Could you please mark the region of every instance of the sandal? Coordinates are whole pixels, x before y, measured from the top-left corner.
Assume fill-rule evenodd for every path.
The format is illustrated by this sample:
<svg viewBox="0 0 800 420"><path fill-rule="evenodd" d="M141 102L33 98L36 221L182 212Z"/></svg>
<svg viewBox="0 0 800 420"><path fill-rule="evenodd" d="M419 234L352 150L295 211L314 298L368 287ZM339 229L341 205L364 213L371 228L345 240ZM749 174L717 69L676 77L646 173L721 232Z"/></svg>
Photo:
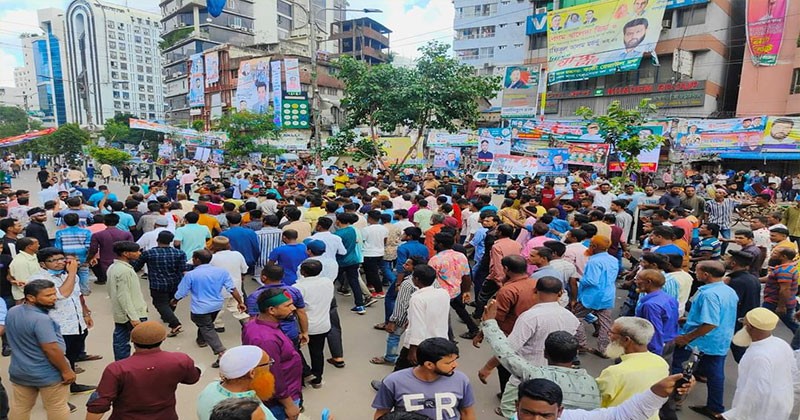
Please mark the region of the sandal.
<svg viewBox="0 0 800 420"><path fill-rule="evenodd" d="M81 362L88 361L92 361L101 360L103 357L100 355L88 355L88 354L84 356L79 358L78 361Z"/></svg>
<svg viewBox="0 0 800 420"><path fill-rule="evenodd" d="M345 366L345 362L343 361L336 361L335 359L331 358L330 358L326 360L328 363L333 365L337 368L344 368Z"/></svg>
<svg viewBox="0 0 800 420"><path fill-rule="evenodd" d="M182 332L182 326L180 325L176 327L171 329L169 333L168 332L167 337L174 337L176 336Z"/></svg>
<svg viewBox="0 0 800 420"><path fill-rule="evenodd" d="M499 416L505 418L500 407L496 407L494 410L494 413Z"/></svg>
<svg viewBox="0 0 800 420"><path fill-rule="evenodd" d="M385 323L374 324L373 328L377 330L385 330L386 324L387 323Z"/></svg>
<svg viewBox="0 0 800 420"><path fill-rule="evenodd" d="M374 357L370 359L370 363L378 365L394 365L394 363L390 362L383 357L381 356L377 356L379 357Z"/></svg>
<svg viewBox="0 0 800 420"><path fill-rule="evenodd" d="M716 420L724 420L722 414L714 412L706 406L690 406L690 409L695 412L711 419Z"/></svg>

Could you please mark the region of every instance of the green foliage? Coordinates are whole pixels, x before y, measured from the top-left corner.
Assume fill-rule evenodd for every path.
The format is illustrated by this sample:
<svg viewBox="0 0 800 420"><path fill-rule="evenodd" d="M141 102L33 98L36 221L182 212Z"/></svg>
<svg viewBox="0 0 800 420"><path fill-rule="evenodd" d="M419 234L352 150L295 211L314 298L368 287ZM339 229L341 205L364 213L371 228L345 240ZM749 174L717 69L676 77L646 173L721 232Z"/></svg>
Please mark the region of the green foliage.
<svg viewBox="0 0 800 420"><path fill-rule="evenodd" d="M29 118L25 111L21 108L10 106L0 106L0 138L2 138L19 135L24 133L28 130ZM40 129L41 125L38 121L32 120L30 122L32 130Z"/></svg>
<svg viewBox="0 0 800 420"><path fill-rule="evenodd" d="M82 146L89 144L89 133L78 126L77 124L72 123L63 125L51 134L38 140L44 142L44 146L47 154L61 156L65 158L70 164L80 162L82 158Z"/></svg>
<svg viewBox="0 0 800 420"><path fill-rule="evenodd" d="M279 128L274 125L272 113L258 114L245 111L246 112L230 112L221 118L218 129L227 133L229 139L224 146L225 153L231 157L244 157L253 152L261 152L267 155L279 154L281 150L273 146L256 144L257 139L275 143L278 139Z"/></svg>
<svg viewBox="0 0 800 420"><path fill-rule="evenodd" d="M608 107L605 115L598 115L591 109L587 107L581 107L576 110L576 115L588 120L593 120L599 125L601 133L604 137L606 143L611 144L626 162L623 172L623 178L629 179L629 175L640 168L638 157L643 152L651 151L664 143L664 136L652 134L645 137L639 136L637 127L645 125L648 118L656 113L658 108L650 103L650 99L643 99L634 109L626 109L622 107L619 101L613 101Z"/></svg>
<svg viewBox="0 0 800 420"><path fill-rule="evenodd" d="M102 147L92 146L89 151L90 156L102 164L107 163L113 166L119 166L129 161L132 157L127 152L115 148L107 147Z"/></svg>
<svg viewBox="0 0 800 420"><path fill-rule="evenodd" d="M162 142L163 138L163 134L153 131L129 128L129 118L139 118L131 114L119 114L110 119L106 120L103 131L101 133L108 143L138 144L144 144L145 148L153 155L157 152L158 144Z"/></svg>
<svg viewBox="0 0 800 420"><path fill-rule="evenodd" d="M159 48L163 51L169 48L174 45L178 42L188 37L195 29L191 26L183 28L174 31L162 37L162 41L159 42Z"/></svg>
<svg viewBox="0 0 800 420"><path fill-rule="evenodd" d="M195 120L191 122L191 126L194 130L199 131L204 131L205 126L205 122L202 120Z"/></svg>
<svg viewBox="0 0 800 420"><path fill-rule="evenodd" d="M327 138L327 145L315 152L320 154L323 159L340 156L351 156L356 162L367 161L376 165L386 154L382 147L383 143L380 141L374 141L365 136L358 136L351 130L345 130L340 132L335 136Z"/></svg>
<svg viewBox="0 0 800 420"><path fill-rule="evenodd" d="M500 77L476 76L473 68L448 55L449 45L433 42L419 48L422 54L414 68L393 67L389 64L370 66L349 57L345 57L336 62L339 69L337 77L345 83L345 96L342 101L348 116L347 124L342 131L366 124L370 129L370 137L377 138L377 127L389 131L393 130L400 124L417 131L418 143L423 137L424 131L429 128L442 129L454 132L461 128L475 126L479 118L478 99L494 97L500 88ZM344 144L341 150L362 153L380 150L367 138L367 143L374 145L367 149L358 146L368 146L360 139L352 136L354 143ZM397 166L402 166L412 151L417 148L416 142ZM373 160L381 157L376 153L365 158ZM348 134L333 141L335 142L348 140Z"/></svg>

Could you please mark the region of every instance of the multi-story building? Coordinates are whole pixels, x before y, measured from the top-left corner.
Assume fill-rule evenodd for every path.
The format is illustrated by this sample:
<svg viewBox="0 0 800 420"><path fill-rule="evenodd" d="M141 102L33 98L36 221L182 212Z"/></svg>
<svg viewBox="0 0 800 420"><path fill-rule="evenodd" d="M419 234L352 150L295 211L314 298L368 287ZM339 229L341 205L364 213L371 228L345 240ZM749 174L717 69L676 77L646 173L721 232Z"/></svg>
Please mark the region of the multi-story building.
<svg viewBox="0 0 800 420"><path fill-rule="evenodd" d="M637 70L548 86L546 113L554 117L574 117L575 110L584 105L602 111L615 99L631 107L644 98L650 98L661 108L659 115L685 117L719 117L733 114L738 96L737 82L743 53L741 28L734 3L726 0L669 0L661 26L660 38L655 48L656 59L646 52ZM553 7L553 1L473 0L456 0L455 39L454 48L462 61L476 67L479 73L501 75L505 66L519 64L547 65L547 35L546 12ZM560 7L591 3L591 0L562 0Z"/></svg>
<svg viewBox="0 0 800 420"><path fill-rule="evenodd" d="M129 113L144 119L164 119L163 85L160 71L161 59L158 53L159 31L159 15L148 12L94 0L74 0L68 7L66 13L66 49L68 66L64 73L68 79L68 96L72 101L70 122L91 126L100 126L108 119L120 114Z"/></svg>
<svg viewBox="0 0 800 420"><path fill-rule="evenodd" d="M32 61L26 58L32 54L32 47L29 42L23 49L24 62L25 66L14 68L14 85L21 90L19 92L27 103L28 110L33 111L38 111L39 107L38 98L38 91L35 79L35 69ZM23 39L29 37L27 34Z"/></svg>
<svg viewBox="0 0 800 420"><path fill-rule="evenodd" d="M168 110L167 119L172 123L187 122L202 112L198 109L191 109L188 102L189 83L186 64L186 58L223 44L239 47L257 46L262 49L281 44L288 40L308 46L308 21L316 19L318 28L327 28L330 23L344 18L345 0L300 0L296 2L281 0L229 0L218 17L213 17L208 13L205 0L163 0L160 4L162 12L162 37L161 52L164 58L163 72L165 81L165 98ZM338 45L329 41L321 41L318 49L330 51ZM319 34L323 40L327 38L323 32ZM303 13L308 10L309 17ZM310 57L310 50L305 53Z"/></svg>
<svg viewBox="0 0 800 420"><path fill-rule="evenodd" d="M738 116L769 115L777 116L782 115L800 116L800 41L800 2L789 1L786 16L786 23L783 30L782 43L776 65L772 66L759 66L754 64L748 47L746 49L742 64L741 79L739 86L738 106L736 112Z"/></svg>
<svg viewBox="0 0 800 420"><path fill-rule="evenodd" d="M0 87L0 104L7 106L11 106L20 108L25 109L26 107L25 97L22 93L22 88L18 87Z"/></svg>
<svg viewBox="0 0 800 420"><path fill-rule="evenodd" d="M355 19L337 22L331 24L331 35L330 39L339 43L337 56L348 55L371 64L385 63L390 58L388 54L391 30L371 18L363 17Z"/></svg>

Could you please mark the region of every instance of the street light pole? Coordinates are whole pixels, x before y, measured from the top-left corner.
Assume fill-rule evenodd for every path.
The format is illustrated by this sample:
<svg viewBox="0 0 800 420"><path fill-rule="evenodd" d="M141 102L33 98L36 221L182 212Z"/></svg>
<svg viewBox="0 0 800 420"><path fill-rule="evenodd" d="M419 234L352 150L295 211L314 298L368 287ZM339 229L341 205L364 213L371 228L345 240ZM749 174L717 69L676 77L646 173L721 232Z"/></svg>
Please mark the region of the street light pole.
<svg viewBox="0 0 800 420"><path fill-rule="evenodd" d="M319 96L318 75L318 60L317 53L318 47L316 14L327 11L331 11L371 13L382 13L382 10L373 8L355 9L324 8L312 13L303 6L297 3L293 3L294 6L298 6L306 15L307 19L306 25L309 25L309 44L311 64L311 99L312 117L314 120L314 131L312 141L312 148L315 152L314 162L318 173L322 173L322 165L320 151L322 147L320 134L321 130L320 116L321 112L321 97ZM303 29L304 25L294 29Z"/></svg>

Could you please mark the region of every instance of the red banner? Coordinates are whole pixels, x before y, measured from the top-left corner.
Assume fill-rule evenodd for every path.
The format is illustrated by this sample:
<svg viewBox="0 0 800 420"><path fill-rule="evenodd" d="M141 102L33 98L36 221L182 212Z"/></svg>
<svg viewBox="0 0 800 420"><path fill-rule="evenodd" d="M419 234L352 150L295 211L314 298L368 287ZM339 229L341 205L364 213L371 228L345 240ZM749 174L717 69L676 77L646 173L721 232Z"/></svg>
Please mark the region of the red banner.
<svg viewBox="0 0 800 420"><path fill-rule="evenodd" d="M57 130L54 128L49 128L47 129L30 132L15 136L0 139L0 147L10 147L25 143L36 139L43 136L48 135L52 133Z"/></svg>

